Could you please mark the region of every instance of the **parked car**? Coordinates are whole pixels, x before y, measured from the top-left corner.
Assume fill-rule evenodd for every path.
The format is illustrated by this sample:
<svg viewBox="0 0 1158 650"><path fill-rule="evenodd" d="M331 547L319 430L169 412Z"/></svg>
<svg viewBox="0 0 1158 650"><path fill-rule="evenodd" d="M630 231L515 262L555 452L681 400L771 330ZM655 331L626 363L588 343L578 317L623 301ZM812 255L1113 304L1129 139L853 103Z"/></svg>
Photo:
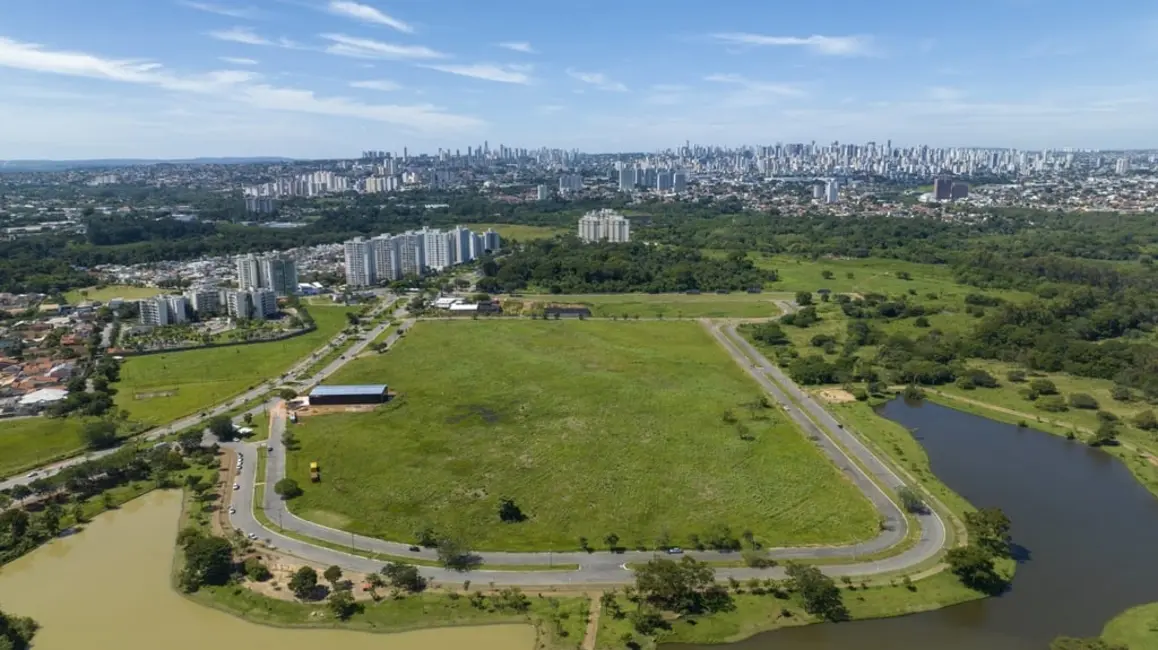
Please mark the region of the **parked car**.
<svg viewBox="0 0 1158 650"><path fill-rule="evenodd" d="M235 490L240 490L240 484L238 483L234 483L233 488Z"/></svg>
<svg viewBox="0 0 1158 650"><path fill-rule="evenodd" d="M683 550L679 547L671 547L667 549L667 553L673 555L682 554Z"/></svg>

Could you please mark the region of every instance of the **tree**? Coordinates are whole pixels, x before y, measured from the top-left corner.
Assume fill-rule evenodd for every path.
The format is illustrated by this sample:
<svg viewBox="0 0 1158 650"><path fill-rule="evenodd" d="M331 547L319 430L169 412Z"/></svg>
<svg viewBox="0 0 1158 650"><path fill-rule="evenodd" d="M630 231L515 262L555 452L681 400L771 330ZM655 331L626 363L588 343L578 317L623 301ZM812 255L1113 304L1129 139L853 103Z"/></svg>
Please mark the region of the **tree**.
<svg viewBox="0 0 1158 650"><path fill-rule="evenodd" d="M527 518L520 508L516 505L512 499L504 497L500 500L500 504L498 513L501 521L508 523L517 523L525 521Z"/></svg>
<svg viewBox="0 0 1158 650"><path fill-rule="evenodd" d="M27 485L21 484L17 484L9 491L12 497L18 500L22 500L32 495L32 490Z"/></svg>
<svg viewBox="0 0 1158 650"><path fill-rule="evenodd" d="M1056 395L1058 392L1055 383L1047 379L1035 379L1030 382L1030 389L1041 395Z"/></svg>
<svg viewBox="0 0 1158 650"><path fill-rule="evenodd" d="M829 280L833 279L834 275L833 271L827 270L823 270L822 273L822 278Z"/></svg>
<svg viewBox="0 0 1158 650"><path fill-rule="evenodd" d="M100 420L87 423L82 429L81 436L87 447L94 450L110 448L117 443L117 427L115 423L109 420Z"/></svg>
<svg viewBox="0 0 1158 650"><path fill-rule="evenodd" d="M246 412L243 416L243 420L246 426L252 426L254 417L252 412Z"/></svg>
<svg viewBox="0 0 1158 650"><path fill-rule="evenodd" d="M288 478L282 478L274 485L274 491L284 500L290 500L302 495L303 491L299 484L294 479Z"/></svg>
<svg viewBox="0 0 1158 650"><path fill-rule="evenodd" d="M32 640L39 628L39 624L31 618L13 616L0 610L0 648L16 650L26 650L31 647Z"/></svg>
<svg viewBox="0 0 1158 650"><path fill-rule="evenodd" d="M927 512L927 507L920 494L912 487L906 485L899 488L897 492L899 498L902 506L907 512L918 514Z"/></svg>
<svg viewBox="0 0 1158 650"><path fill-rule="evenodd" d="M222 441L233 441L236 437L236 430L230 418L225 415L218 415L213 417L208 421L207 426L212 434Z"/></svg>
<svg viewBox="0 0 1158 650"><path fill-rule="evenodd" d="M190 429L181 432L178 436L178 444L183 452L187 454L195 451L200 448L203 436L201 431L194 429Z"/></svg>
<svg viewBox="0 0 1158 650"><path fill-rule="evenodd" d="M447 536L439 540L437 547L437 553L440 561L447 568L462 572L469 571L477 567L480 563L480 557L470 552L469 547L466 542L458 538Z"/></svg>
<svg viewBox="0 0 1158 650"><path fill-rule="evenodd" d="M807 291L801 291L796 293L795 298L796 303L801 306L807 306L812 304L812 293Z"/></svg>
<svg viewBox="0 0 1158 650"><path fill-rule="evenodd" d="M323 576L331 585L335 585L341 579L343 574L341 568L333 564L324 571Z"/></svg>
<svg viewBox="0 0 1158 650"><path fill-rule="evenodd" d="M1069 405L1075 408L1087 410L1097 410L1099 405L1095 398L1085 393L1072 393L1069 397Z"/></svg>
<svg viewBox="0 0 1158 650"><path fill-rule="evenodd" d="M1133 400L1133 393L1128 387L1120 385L1115 385L1111 390L1111 396L1113 400L1124 402L1129 402Z"/></svg>
<svg viewBox="0 0 1158 650"><path fill-rule="evenodd" d="M336 619L344 621L348 619L360 610L360 606L355 600L353 595L349 590L343 589L337 589L332 591L328 599L328 606Z"/></svg>
<svg viewBox="0 0 1158 650"><path fill-rule="evenodd" d="M224 585L228 581L232 571L232 547L227 540L202 534L186 536L184 548L185 562L182 578L182 584L187 591L194 591L203 585Z"/></svg>
<svg viewBox="0 0 1158 650"><path fill-rule="evenodd" d="M969 546L953 548L946 555L946 560L953 574L957 576L963 585L983 593L994 595L1001 593L1007 586L1007 580L997 572L991 554L976 544L970 544Z"/></svg>
<svg viewBox="0 0 1158 650"><path fill-rule="evenodd" d="M618 535L614 533L611 533L605 536L604 540L610 550L617 550L620 539Z"/></svg>
<svg viewBox="0 0 1158 650"><path fill-rule="evenodd" d="M843 603L841 592L830 577L826 576L817 567L795 563L789 563L786 572L793 585L793 589L801 595L805 611L813 615L832 621L842 621L848 619L848 612Z"/></svg>
<svg viewBox="0 0 1158 650"><path fill-rule="evenodd" d="M1009 557L1011 553L1009 532L1012 525L1007 515L1000 509L992 507L966 513L964 517L967 530L970 538L979 548L996 557Z"/></svg>
<svg viewBox="0 0 1158 650"><path fill-rule="evenodd" d="M61 521L63 517L63 508L55 501L51 501L42 513L39 520L44 529L49 535L54 537L59 533Z"/></svg>
<svg viewBox="0 0 1158 650"><path fill-rule="evenodd" d="M1133 419L1134 425L1140 429L1150 431L1158 429L1158 419L1153 410L1148 409L1137 413Z"/></svg>
<svg viewBox="0 0 1158 650"><path fill-rule="evenodd" d="M714 579L714 571L710 566L685 555L679 562L664 558L655 559L635 570L636 588L640 595L649 603L667 610L682 613L694 613L722 609L723 605L718 602L719 595L711 588L716 587Z"/></svg>
<svg viewBox="0 0 1158 650"><path fill-rule="evenodd" d="M297 598L304 600L312 595L318 584L318 577L316 571L311 567L307 566L303 566L294 573L288 585L290 589Z"/></svg>
<svg viewBox="0 0 1158 650"><path fill-rule="evenodd" d="M390 582L391 586L414 593L424 591L427 585L427 580L421 576L416 566L399 562L392 562L385 565L381 572Z"/></svg>
<svg viewBox="0 0 1158 650"><path fill-rule="evenodd" d="M1011 370L1006 373L1007 379L1011 382L1016 383L1020 383L1025 382L1026 378L1025 372L1020 370Z"/></svg>
<svg viewBox="0 0 1158 650"><path fill-rule="evenodd" d="M245 560L243 564L243 568L246 576L251 580L257 582L263 582L268 580L273 576L268 568L256 557L250 557Z"/></svg>
<svg viewBox="0 0 1158 650"><path fill-rule="evenodd" d="M1116 423L1111 421L1103 421L1095 431L1089 442L1090 445L1096 447L1113 445L1117 443L1118 429Z"/></svg>

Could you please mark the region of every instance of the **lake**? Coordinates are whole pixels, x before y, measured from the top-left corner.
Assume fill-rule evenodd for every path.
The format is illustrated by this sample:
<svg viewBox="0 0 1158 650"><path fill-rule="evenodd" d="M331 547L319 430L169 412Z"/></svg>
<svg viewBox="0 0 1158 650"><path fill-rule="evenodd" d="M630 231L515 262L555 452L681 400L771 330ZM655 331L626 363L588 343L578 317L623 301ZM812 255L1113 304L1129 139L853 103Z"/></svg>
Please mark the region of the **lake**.
<svg viewBox="0 0 1158 650"><path fill-rule="evenodd" d="M1002 596L905 617L838 624L815 625L766 633L730 646L728 650L973 650L1044 650L1056 635L1097 636L1107 620L1131 606L1158 600L1158 501L1132 477L1127 467L1107 453L1061 437L1009 425L926 402L913 404L897 399L880 408L880 413L913 431L929 455L933 472L946 484L977 507L1002 507L1013 523L1013 540L1022 558L1011 591Z"/></svg>

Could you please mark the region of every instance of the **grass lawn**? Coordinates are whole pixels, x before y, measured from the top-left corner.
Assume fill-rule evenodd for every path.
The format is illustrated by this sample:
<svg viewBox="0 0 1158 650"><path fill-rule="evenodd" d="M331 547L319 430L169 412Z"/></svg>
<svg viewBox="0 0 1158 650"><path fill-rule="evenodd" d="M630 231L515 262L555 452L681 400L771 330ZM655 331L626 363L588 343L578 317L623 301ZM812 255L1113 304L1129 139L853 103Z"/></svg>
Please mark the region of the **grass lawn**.
<svg viewBox="0 0 1158 650"><path fill-rule="evenodd" d="M581 536L606 549L605 536L615 533L623 547L652 546L666 533L675 544L690 546L689 534L703 535L726 525L736 537L747 529L768 546L840 543L869 538L877 533L877 517L870 505L778 410L746 407L760 396L759 389L697 323L578 321L421 322L391 354L355 360L331 380L334 384L385 382L401 393L394 403L370 413L347 413L306 418L294 428L303 448L290 454L288 470L306 492L291 505L298 514L373 536L408 542L422 527L464 536L477 550L575 550ZM497 512L501 497L511 497L530 519L518 524L501 524ZM724 411L732 410L752 440L742 440L736 425L723 422ZM320 462L322 483L308 482L308 462Z"/></svg>
<svg viewBox="0 0 1158 650"><path fill-rule="evenodd" d="M540 307L553 304L568 305L583 305L589 307L594 317L691 318L721 318L725 317L766 318L780 315L781 311L773 304L774 299L791 298L786 294L763 293L759 294L749 294L744 291L728 294L645 294L639 293L619 294L538 295L526 294L504 301L504 310L508 313L529 312L533 304Z"/></svg>
<svg viewBox="0 0 1158 650"><path fill-rule="evenodd" d="M73 290L65 293L65 298L69 304L75 304L88 300L106 302L114 298L122 298L126 300L134 300L147 298L166 292L158 287L143 287L127 285L110 285L101 288L91 287Z"/></svg>
<svg viewBox="0 0 1158 650"><path fill-rule="evenodd" d="M1112 619L1103 630L1102 638L1109 643L1124 645L1131 650L1158 650L1158 603L1152 603L1132 608Z"/></svg>
<svg viewBox="0 0 1158 650"><path fill-rule="evenodd" d="M522 241L528 241L538 239L547 239L559 234L571 232L575 229L561 227L524 225L519 224L494 224L466 224L475 233L485 232L489 228L497 232L504 242L511 239Z"/></svg>
<svg viewBox="0 0 1158 650"><path fill-rule="evenodd" d="M159 425L212 406L266 380L278 377L297 361L321 346L347 325L346 309L315 307L310 311L318 327L312 332L280 341L167 353L128 358L122 363L121 380L114 386L118 391L115 400L117 407L129 410L132 419Z"/></svg>
<svg viewBox="0 0 1158 650"><path fill-rule="evenodd" d="M0 477L10 476L28 468L38 466L59 458L77 453L85 447L79 435L85 420L78 418L61 418L34 417L0 420Z"/></svg>

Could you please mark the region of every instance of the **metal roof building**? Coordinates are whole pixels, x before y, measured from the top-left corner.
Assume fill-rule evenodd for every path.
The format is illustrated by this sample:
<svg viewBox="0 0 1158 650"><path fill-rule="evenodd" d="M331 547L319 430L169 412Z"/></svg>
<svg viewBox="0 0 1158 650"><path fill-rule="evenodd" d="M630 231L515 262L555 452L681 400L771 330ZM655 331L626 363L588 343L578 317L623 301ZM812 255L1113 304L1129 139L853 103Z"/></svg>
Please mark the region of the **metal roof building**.
<svg viewBox="0 0 1158 650"><path fill-rule="evenodd" d="M315 387L309 394L309 405L375 404L387 402L388 387L385 383L376 385L325 385Z"/></svg>

